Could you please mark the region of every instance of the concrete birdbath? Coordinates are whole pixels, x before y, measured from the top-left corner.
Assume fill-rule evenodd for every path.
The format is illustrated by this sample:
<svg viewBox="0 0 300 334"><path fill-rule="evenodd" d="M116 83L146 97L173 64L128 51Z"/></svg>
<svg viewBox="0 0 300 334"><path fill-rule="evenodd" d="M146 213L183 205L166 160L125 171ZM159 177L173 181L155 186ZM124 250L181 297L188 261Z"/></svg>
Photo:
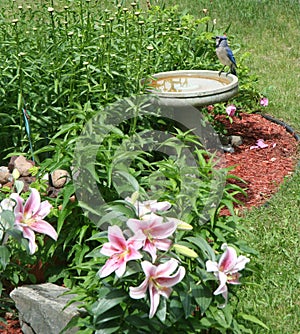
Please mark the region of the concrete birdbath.
<svg viewBox="0 0 300 334"><path fill-rule="evenodd" d="M176 105L177 101L183 101L197 108L203 106L217 103L227 101L238 93L238 78L231 74L221 73L220 77L218 71L202 70L181 70L179 71L175 71L163 72L155 74L147 82L147 91L156 95L160 98L167 104Z"/></svg>

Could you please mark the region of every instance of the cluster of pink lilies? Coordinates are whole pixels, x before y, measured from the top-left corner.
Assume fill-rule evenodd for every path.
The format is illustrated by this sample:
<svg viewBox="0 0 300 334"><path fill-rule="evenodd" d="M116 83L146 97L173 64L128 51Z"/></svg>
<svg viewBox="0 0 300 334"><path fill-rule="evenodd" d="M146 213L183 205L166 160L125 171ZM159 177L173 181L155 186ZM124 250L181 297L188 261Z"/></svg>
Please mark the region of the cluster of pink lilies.
<svg viewBox="0 0 300 334"><path fill-rule="evenodd" d="M186 270L183 266L179 265L179 261L172 257L166 258L166 253L161 257L157 255L157 249L166 252L172 247L172 241L170 238L180 227L189 225L177 219L165 217L165 221L162 217L157 214L160 211L167 211L172 205L168 202L146 201L144 202L134 201L130 198L125 199L136 207L138 219L129 219L127 222L127 229L123 232L120 227L115 225L108 228L108 242L102 245L101 253L109 258L99 272L100 277L103 278L114 272L119 277L123 276L126 271L126 265L128 261L135 260L141 260L143 257L142 251L149 253L153 263L145 260L140 263L145 276L144 281L137 287L130 287L130 297L134 299L140 299L145 297L148 289L150 300L150 306L149 319L154 316L158 308L161 296L169 298L172 292L172 287L180 282L185 276ZM237 257L235 249L224 244L222 247L225 251L221 257L219 263L210 260L206 262L207 271L214 273L220 284L214 295L222 294L227 302L227 283L234 284L239 284L239 271L243 269L250 260L244 256Z"/></svg>
<svg viewBox="0 0 300 334"><path fill-rule="evenodd" d="M127 224L128 229L122 231L120 227L113 225L108 228L108 242L103 244L100 252L109 258L99 272L101 278L107 277L114 272L119 278L126 273L126 265L128 261L143 259L143 251L150 254L152 262L145 260L140 263L145 276L144 280L138 287L130 287L130 297L134 299L145 298L148 289L150 300L150 306L149 319L154 316L158 308L161 296L169 298L172 292L172 287L184 279L186 272L185 266L179 265L179 260L172 257L167 258L166 253L173 245L172 239L170 239L177 229L192 229L191 225L174 218L163 217L158 215L158 211L167 211L172 205L168 202L158 202L154 200L140 202L131 198L125 199L135 206L138 219L128 219ZM35 232L44 233L57 241L58 235L54 228L43 219L50 213L52 206L47 200L42 202L38 190L31 188L31 193L25 204L23 198L17 193L11 194L10 198L1 202L1 210L13 210L15 217L14 228L21 230L24 238L28 239L30 253L32 254L36 251ZM251 259L242 255L238 256L234 248L223 243L222 250L225 250L218 263L210 260L206 261L206 271L214 273L219 282L219 286L214 292L215 296L221 293L227 303L228 292L227 284L239 284L240 272ZM158 250L164 251L164 256L158 256Z"/></svg>

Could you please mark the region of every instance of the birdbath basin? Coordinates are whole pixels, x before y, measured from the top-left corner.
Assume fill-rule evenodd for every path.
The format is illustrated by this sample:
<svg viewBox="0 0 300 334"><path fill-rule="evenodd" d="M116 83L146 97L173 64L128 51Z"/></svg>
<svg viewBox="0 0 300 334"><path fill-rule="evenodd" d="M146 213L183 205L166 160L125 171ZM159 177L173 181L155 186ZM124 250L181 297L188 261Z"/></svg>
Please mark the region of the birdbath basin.
<svg viewBox="0 0 300 334"><path fill-rule="evenodd" d="M147 91L156 95L168 104L176 105L176 101L185 102L195 107L199 107L229 100L238 93L238 78L231 74L221 73L220 76L218 71L202 70L180 70L178 71L173 71L157 73L152 76L152 78L146 81Z"/></svg>

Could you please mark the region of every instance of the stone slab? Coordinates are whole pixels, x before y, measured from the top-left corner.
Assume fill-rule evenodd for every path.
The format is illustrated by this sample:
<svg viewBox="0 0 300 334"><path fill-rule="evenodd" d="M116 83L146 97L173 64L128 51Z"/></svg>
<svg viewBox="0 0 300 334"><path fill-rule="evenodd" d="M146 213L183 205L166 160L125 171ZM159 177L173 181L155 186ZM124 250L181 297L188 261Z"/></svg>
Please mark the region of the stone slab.
<svg viewBox="0 0 300 334"><path fill-rule="evenodd" d="M72 304L64 310L64 308L68 301L74 297L74 295L62 295L69 290L51 283L45 283L43 284L29 285L16 288L12 291L10 295L14 302L19 313L20 323L24 334L59 334L71 319L71 318L79 313L78 304ZM78 330L74 328L64 332L67 334L75 334Z"/></svg>

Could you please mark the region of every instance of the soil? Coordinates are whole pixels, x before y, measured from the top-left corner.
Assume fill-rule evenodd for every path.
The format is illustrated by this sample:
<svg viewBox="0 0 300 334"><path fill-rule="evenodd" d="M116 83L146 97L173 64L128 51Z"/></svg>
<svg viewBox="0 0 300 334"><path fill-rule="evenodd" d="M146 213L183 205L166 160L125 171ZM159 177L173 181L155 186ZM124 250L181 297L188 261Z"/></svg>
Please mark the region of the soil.
<svg viewBox="0 0 300 334"><path fill-rule="evenodd" d="M284 127L268 120L259 114L240 114L239 118L234 116L232 124L225 116L218 116L218 120L222 122L227 130L229 135L238 135L242 137L243 141L242 145L234 148L234 153L225 153L227 167L234 166L230 173L243 179L245 181L231 180L229 182L239 185L245 190L247 196L239 194L235 197L242 203L235 205L241 211L253 207L262 205L267 202L274 193L278 191L280 184L295 171L298 160L298 143L294 135L286 131ZM0 322L0 333L5 334L22 334L18 321L9 314L6 317L7 324ZM264 143L269 146L265 148L260 148L250 149L251 146L255 146L258 139L263 139ZM227 215L230 214L228 210L222 210L221 214Z"/></svg>

